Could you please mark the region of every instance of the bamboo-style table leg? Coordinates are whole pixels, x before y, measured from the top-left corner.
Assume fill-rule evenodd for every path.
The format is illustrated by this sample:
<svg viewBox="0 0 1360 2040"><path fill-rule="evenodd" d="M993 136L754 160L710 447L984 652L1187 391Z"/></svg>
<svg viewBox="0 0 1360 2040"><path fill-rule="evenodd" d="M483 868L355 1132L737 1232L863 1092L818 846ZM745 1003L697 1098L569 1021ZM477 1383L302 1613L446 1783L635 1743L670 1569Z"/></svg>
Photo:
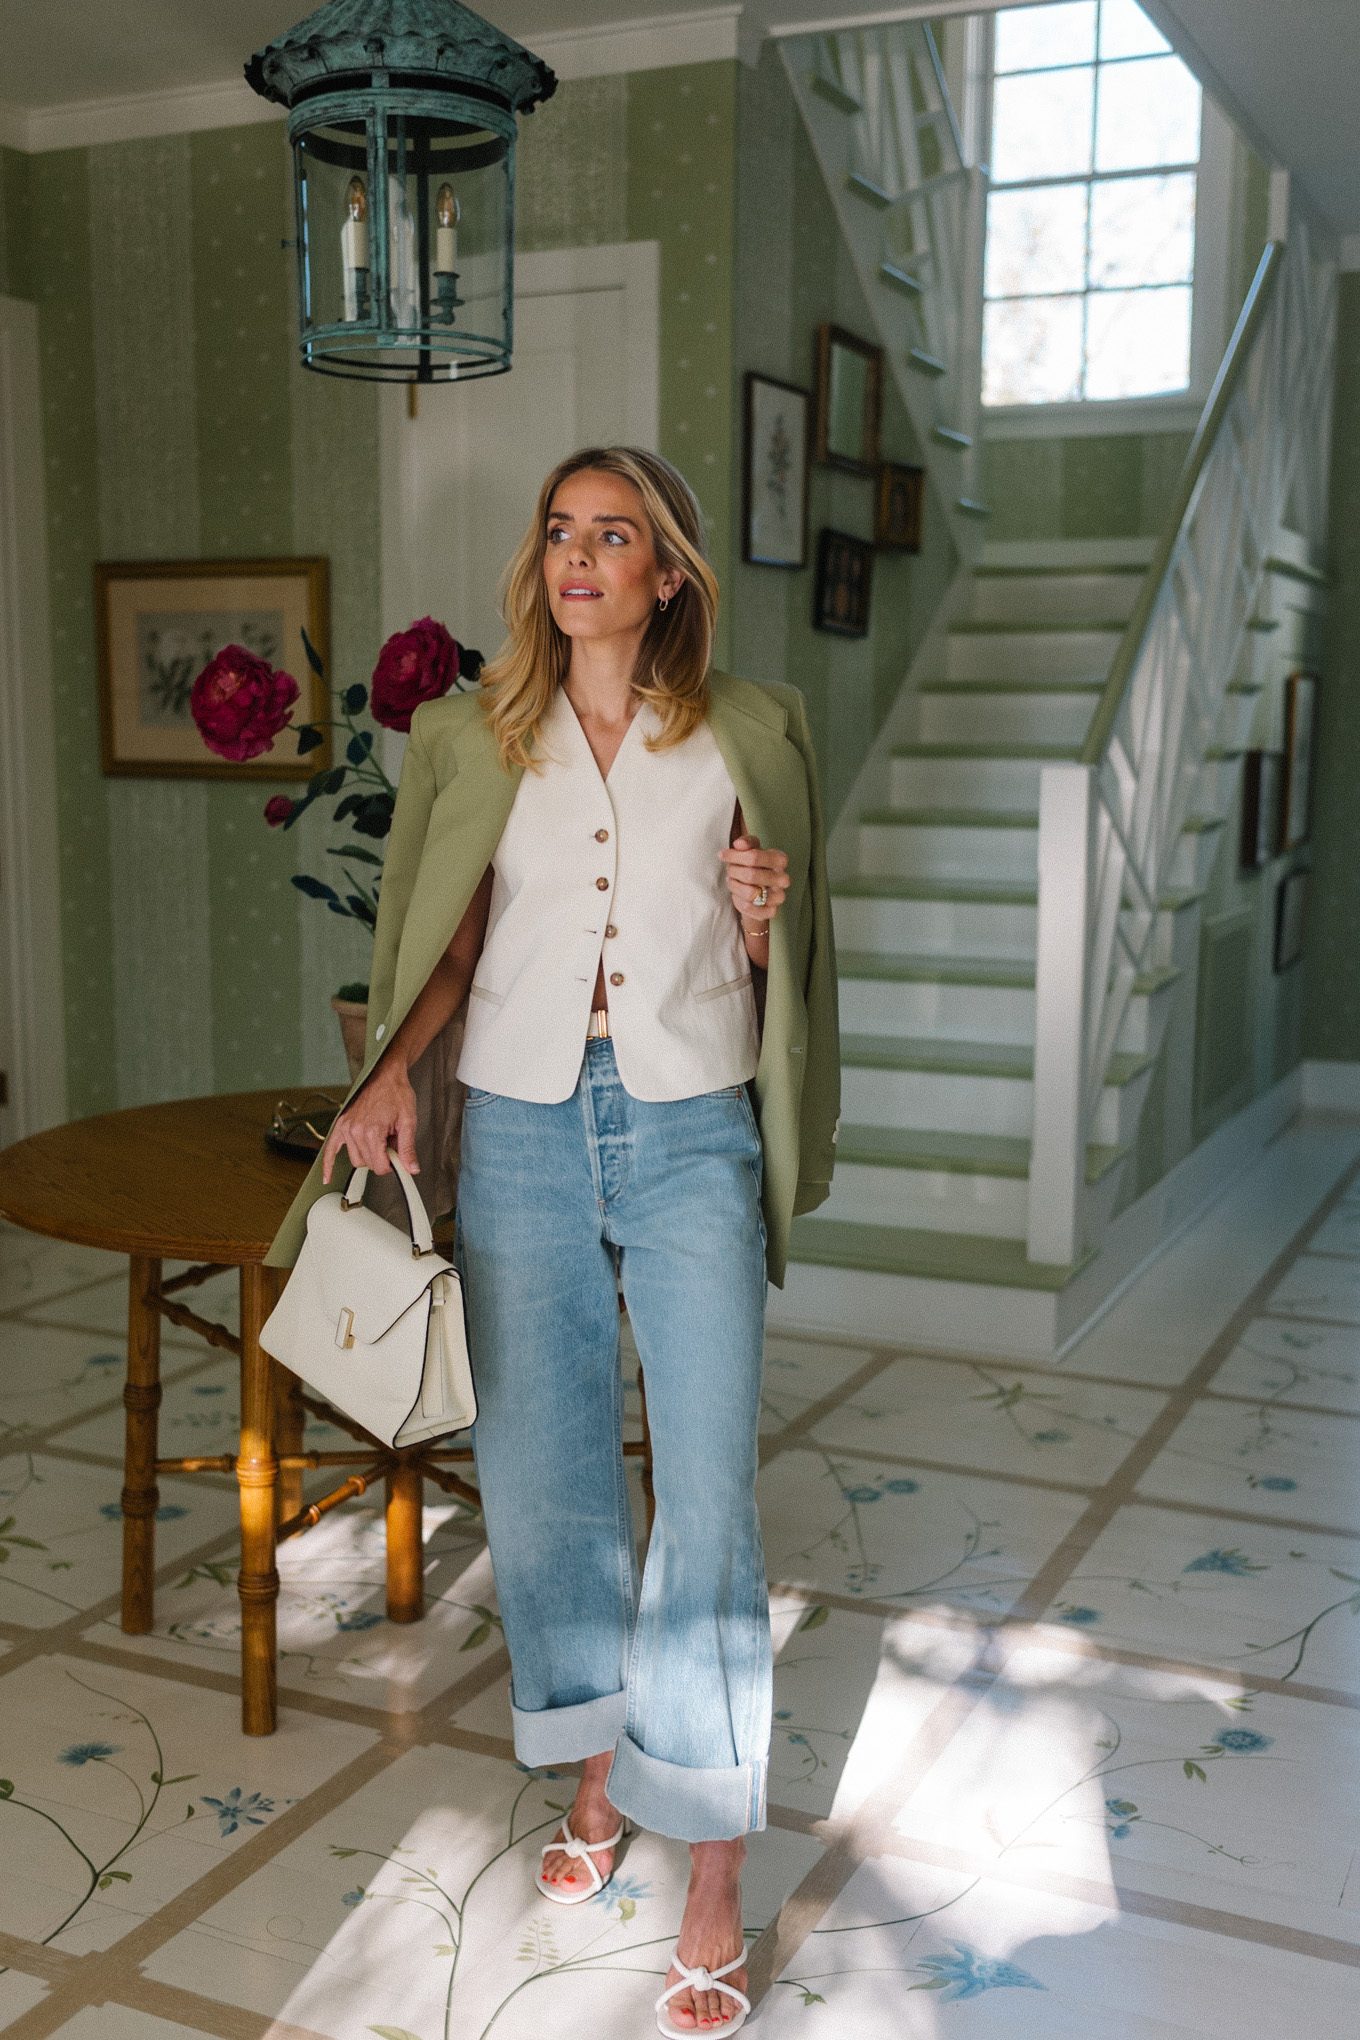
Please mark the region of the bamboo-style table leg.
<svg viewBox="0 0 1360 2040"><path fill-rule="evenodd" d="M424 1615L423 1543L422 1530L423 1478L418 1468L399 1460L385 1476L386 1502L386 1613L393 1622L413 1622Z"/></svg>
<svg viewBox="0 0 1360 2040"><path fill-rule="evenodd" d="M241 1565L238 1581L242 1626L242 1726L247 1735L271 1734L276 1728L276 1609L280 1582L275 1563L275 1502L278 1467L274 1449L273 1362L259 1346L258 1334L273 1302L271 1272L258 1263L246 1263L240 1269L240 1333L241 1407L237 1470L240 1509Z"/></svg>
<svg viewBox="0 0 1360 2040"><path fill-rule="evenodd" d="M133 1635L150 1632L154 1617L154 1522L159 1500L155 1468L158 1451L158 1413L162 1392L159 1378L160 1312L147 1298L160 1287L161 1260L132 1255L129 1270L128 1323L128 1367L123 1396L126 1411L124 1477L121 1499L123 1518L122 1630Z"/></svg>
<svg viewBox="0 0 1360 2040"><path fill-rule="evenodd" d="M275 1446L278 1457L302 1452L306 1412L300 1399L300 1384L297 1377L278 1361L273 1366L274 1382ZM280 1467L276 1494L276 1523L297 1513L303 1505L303 1469Z"/></svg>

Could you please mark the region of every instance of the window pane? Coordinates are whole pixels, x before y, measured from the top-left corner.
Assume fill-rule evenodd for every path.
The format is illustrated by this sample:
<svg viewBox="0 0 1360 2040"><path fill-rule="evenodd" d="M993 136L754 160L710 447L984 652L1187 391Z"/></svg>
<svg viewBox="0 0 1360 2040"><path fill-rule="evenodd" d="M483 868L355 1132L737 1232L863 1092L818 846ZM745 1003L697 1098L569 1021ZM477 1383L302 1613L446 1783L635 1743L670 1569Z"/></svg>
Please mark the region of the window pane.
<svg viewBox="0 0 1360 2040"><path fill-rule="evenodd" d="M1171 47L1134 0L1102 0L1099 33L1099 54L1102 59L1126 57L1165 52Z"/></svg>
<svg viewBox="0 0 1360 2040"><path fill-rule="evenodd" d="M989 404L1050 402L1077 398L1080 392L1082 298L1076 296L990 302L985 308L983 402Z"/></svg>
<svg viewBox="0 0 1360 2040"><path fill-rule="evenodd" d="M995 182L1082 173L1091 167L1091 113L1094 70L1085 68L998 79L996 84L991 173Z"/></svg>
<svg viewBox="0 0 1360 2040"><path fill-rule="evenodd" d="M1086 396L1096 399L1178 392L1188 388L1191 296L1188 285L1142 291L1124 291L1096 294L1089 299Z"/></svg>
<svg viewBox="0 0 1360 2040"><path fill-rule="evenodd" d="M1085 280L1085 235L1088 185L1078 184L995 192L988 198L985 289L988 297L1081 290Z"/></svg>
<svg viewBox="0 0 1360 2040"><path fill-rule="evenodd" d="M1065 0L1065 4L1056 4L1002 9L996 15L995 67L997 73L1072 63L1090 63L1095 55L1096 8L1093 0Z"/></svg>
<svg viewBox="0 0 1360 2040"><path fill-rule="evenodd" d="M1095 287L1183 282L1192 280L1194 255L1195 174L1187 172L1164 176L1128 177L1099 182L1092 186L1090 284Z"/></svg>
<svg viewBox="0 0 1360 2040"><path fill-rule="evenodd" d="M1200 90L1197 82L1177 56L1137 60L1100 69L1095 163L1098 170L1133 168L1163 163L1199 160Z"/></svg>

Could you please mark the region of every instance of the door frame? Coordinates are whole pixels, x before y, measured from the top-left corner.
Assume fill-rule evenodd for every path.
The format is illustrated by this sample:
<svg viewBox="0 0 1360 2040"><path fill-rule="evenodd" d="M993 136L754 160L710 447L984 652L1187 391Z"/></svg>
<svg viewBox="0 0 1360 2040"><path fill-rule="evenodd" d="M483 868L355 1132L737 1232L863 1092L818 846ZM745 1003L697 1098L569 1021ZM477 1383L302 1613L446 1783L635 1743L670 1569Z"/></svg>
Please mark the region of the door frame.
<svg viewBox="0 0 1360 2040"><path fill-rule="evenodd" d="M48 604L49 594L37 305L27 301L0 295L0 884L6 891L0 918L0 989L11 1052L7 1135L15 1140L65 1120L67 1103L53 693Z"/></svg>
<svg viewBox="0 0 1360 2040"><path fill-rule="evenodd" d="M626 442L654 450L658 445L660 400L660 244L653 240L536 251L515 256L515 302L536 296L622 290L627 304ZM408 406L408 385L386 385L379 389L381 626L384 637L407 626L413 615L407 575L410 498L409 456L419 429L419 406L413 420ZM384 732L383 757L386 769L395 774L405 742L400 735ZM424 401L457 401L432 391Z"/></svg>

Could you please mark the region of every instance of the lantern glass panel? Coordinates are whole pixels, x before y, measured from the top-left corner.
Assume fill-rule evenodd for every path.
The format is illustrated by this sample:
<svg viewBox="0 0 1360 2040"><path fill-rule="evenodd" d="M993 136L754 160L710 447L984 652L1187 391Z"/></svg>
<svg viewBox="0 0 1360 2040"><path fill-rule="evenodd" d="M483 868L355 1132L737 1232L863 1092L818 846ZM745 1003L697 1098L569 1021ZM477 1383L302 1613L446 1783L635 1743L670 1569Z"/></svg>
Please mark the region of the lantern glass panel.
<svg viewBox="0 0 1360 2040"><path fill-rule="evenodd" d="M370 271L373 237L368 198L369 162L366 122L359 120L328 123L299 135L296 150L300 241L303 251L303 326L322 329L366 322L371 308Z"/></svg>

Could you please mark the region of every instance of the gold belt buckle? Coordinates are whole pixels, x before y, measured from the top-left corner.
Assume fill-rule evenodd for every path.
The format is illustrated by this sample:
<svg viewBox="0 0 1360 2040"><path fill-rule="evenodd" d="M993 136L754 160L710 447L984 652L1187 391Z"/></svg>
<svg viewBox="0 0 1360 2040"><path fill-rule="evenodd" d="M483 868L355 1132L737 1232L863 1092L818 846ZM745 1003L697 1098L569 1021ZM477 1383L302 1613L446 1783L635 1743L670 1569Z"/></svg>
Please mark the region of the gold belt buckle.
<svg viewBox="0 0 1360 2040"><path fill-rule="evenodd" d="M587 1040L609 1038L609 1014L607 1008L592 1009L587 1032Z"/></svg>

